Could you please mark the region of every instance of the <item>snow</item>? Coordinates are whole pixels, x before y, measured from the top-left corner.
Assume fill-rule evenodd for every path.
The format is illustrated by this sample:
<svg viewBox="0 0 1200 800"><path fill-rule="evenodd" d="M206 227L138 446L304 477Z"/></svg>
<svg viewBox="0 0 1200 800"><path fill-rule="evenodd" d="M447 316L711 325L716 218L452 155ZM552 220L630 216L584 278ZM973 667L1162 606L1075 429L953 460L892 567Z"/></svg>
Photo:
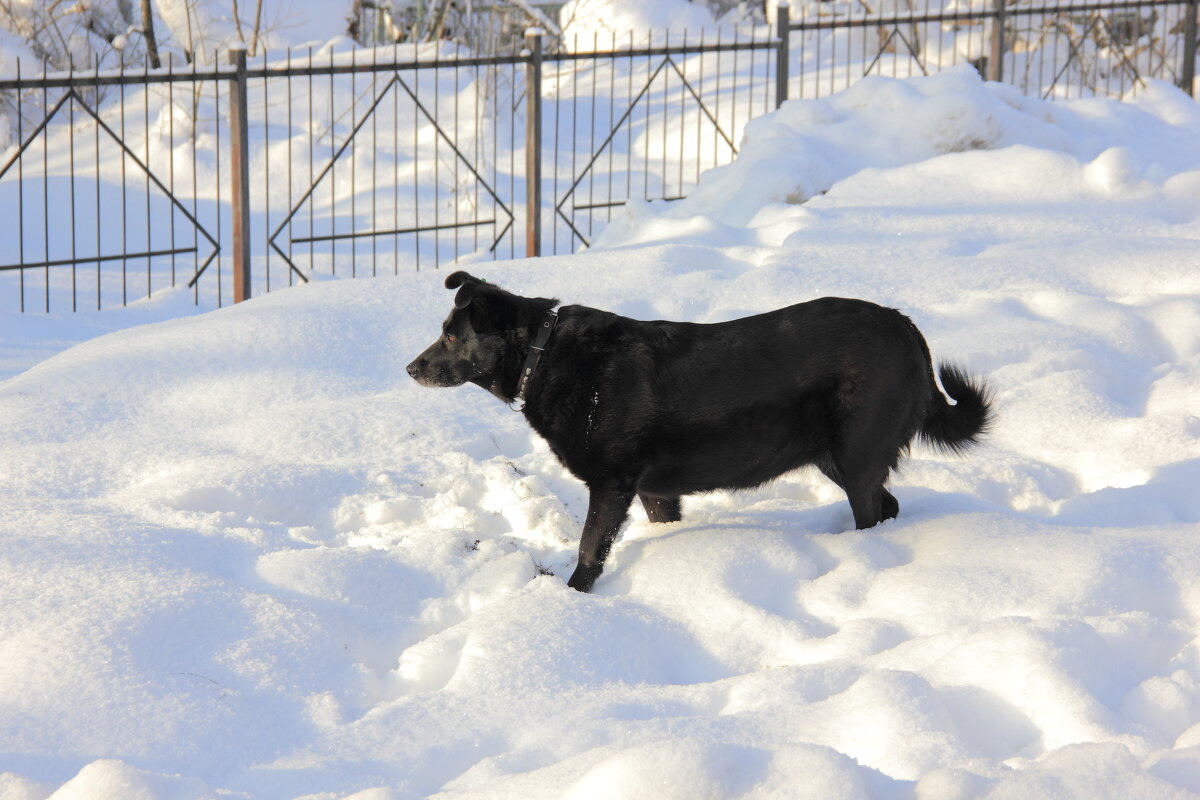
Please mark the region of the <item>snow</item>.
<svg viewBox="0 0 1200 800"><path fill-rule="evenodd" d="M694 41L707 34L709 41L715 39L713 14L702 4L695 4L686 0L657 0L649 3L636 0L568 0L559 11L563 48L570 52L601 50L638 44L663 43L669 30L676 30L676 45L681 41L680 29L685 29Z"/></svg>
<svg viewBox="0 0 1200 800"><path fill-rule="evenodd" d="M939 359L954 359L986 378L996 393L997 424L984 445L958 459L919 446L893 482L901 517L856 533L843 495L815 471L800 471L755 491L688 497L682 523L651 525L637 508L591 596L566 589L587 495L518 416L475 387L429 390L408 379L403 366L435 336L452 300L438 271L367 280L324 280L198 314L183 290L107 313L4 315L0 433L0 733L0 797L180 800L224 797L380 800L438 798L1183 798L1200 794L1200 201L1200 110L1177 89L1157 83L1133 100L1042 103L960 71L914 80L871 79L823 100L793 101L749 127L736 163L707 172L687 201L631 205L586 254L468 266L508 288L648 318L720 321L828 294L863 297L910 313Z"/></svg>

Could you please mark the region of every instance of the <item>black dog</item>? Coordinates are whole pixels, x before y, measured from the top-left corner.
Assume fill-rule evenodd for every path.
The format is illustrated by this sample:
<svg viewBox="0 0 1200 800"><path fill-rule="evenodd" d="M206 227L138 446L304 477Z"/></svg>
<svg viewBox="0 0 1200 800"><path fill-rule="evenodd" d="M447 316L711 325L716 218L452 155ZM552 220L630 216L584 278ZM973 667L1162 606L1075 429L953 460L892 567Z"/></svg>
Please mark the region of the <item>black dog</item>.
<svg viewBox="0 0 1200 800"><path fill-rule="evenodd" d="M556 309L557 300L519 297L460 271L448 276L445 286L459 291L440 338L407 367L408 374L427 387L476 383L506 402L523 406L524 415L562 463L589 488L589 505L576 568L567 584L585 593L594 585L635 494L653 522L679 521L681 495L713 490L755 487L802 465L814 465L845 491L859 530L898 515L899 504L883 485L915 436L956 452L974 443L990 421L990 401L985 384L944 363L938 371L943 385L956 404L951 406L935 384L928 345L913 323L898 311L860 300L824 298L725 323L643 322L575 304Z"/></svg>

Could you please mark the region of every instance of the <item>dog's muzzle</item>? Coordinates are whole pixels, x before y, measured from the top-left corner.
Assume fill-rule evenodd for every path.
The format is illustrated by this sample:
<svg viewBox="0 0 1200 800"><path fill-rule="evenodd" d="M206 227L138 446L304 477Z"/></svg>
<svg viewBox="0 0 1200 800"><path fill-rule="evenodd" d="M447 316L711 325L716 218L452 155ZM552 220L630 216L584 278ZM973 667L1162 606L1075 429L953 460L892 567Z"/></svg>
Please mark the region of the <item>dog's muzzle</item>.
<svg viewBox="0 0 1200 800"><path fill-rule="evenodd" d="M442 381L437 380L437 377L430 368L429 362L424 359L418 358L408 365L406 370L409 375L420 384L424 386L439 386L444 385Z"/></svg>
<svg viewBox="0 0 1200 800"><path fill-rule="evenodd" d="M451 387L460 385L465 382L466 378L455 374L453 371L447 370L423 358L418 358L408 365L406 369L407 373L420 384L427 387Z"/></svg>

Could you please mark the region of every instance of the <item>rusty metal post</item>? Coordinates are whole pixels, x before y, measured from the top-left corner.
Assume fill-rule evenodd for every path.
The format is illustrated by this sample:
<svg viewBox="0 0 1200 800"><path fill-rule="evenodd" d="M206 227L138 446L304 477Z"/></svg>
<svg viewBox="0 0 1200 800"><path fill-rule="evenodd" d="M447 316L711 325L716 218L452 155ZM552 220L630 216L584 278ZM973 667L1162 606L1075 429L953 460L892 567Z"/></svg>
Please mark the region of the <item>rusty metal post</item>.
<svg viewBox="0 0 1200 800"><path fill-rule="evenodd" d="M779 41L777 49L776 78L776 100L775 107L779 108L788 98L789 65L790 53L790 6L787 0L782 0L777 6L776 34Z"/></svg>
<svg viewBox="0 0 1200 800"><path fill-rule="evenodd" d="M244 45L230 47L228 55L229 61L236 71L230 85L229 102L229 113L231 148L231 202L233 249L233 291L235 304L251 298L250 244L249 163L247 92L247 52Z"/></svg>
<svg viewBox="0 0 1200 800"><path fill-rule="evenodd" d="M991 34L990 53L988 58L987 73L987 80L995 82L1003 81L1003 60L1005 48L1006 7L1005 0L994 0L995 12Z"/></svg>
<svg viewBox="0 0 1200 800"><path fill-rule="evenodd" d="M526 139L525 143L526 159L526 257L539 257L541 253L541 133L542 126L541 101L543 42L544 29L533 27L525 30L528 58L526 69Z"/></svg>
<svg viewBox="0 0 1200 800"><path fill-rule="evenodd" d="M1180 83L1183 90L1190 96L1194 96L1194 91L1197 47L1197 14L1199 10L1197 0L1189 0L1185 12L1187 16L1184 21L1184 43L1183 60Z"/></svg>

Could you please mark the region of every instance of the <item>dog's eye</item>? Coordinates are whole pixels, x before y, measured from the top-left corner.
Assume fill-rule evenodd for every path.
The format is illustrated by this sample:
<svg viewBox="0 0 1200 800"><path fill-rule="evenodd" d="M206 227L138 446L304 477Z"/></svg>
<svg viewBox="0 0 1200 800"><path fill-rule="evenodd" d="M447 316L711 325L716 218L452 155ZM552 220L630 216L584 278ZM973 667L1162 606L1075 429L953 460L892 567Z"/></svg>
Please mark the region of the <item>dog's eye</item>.
<svg viewBox="0 0 1200 800"><path fill-rule="evenodd" d="M457 341L457 337L453 334L449 333L445 333L445 337L447 341L452 343Z"/></svg>

